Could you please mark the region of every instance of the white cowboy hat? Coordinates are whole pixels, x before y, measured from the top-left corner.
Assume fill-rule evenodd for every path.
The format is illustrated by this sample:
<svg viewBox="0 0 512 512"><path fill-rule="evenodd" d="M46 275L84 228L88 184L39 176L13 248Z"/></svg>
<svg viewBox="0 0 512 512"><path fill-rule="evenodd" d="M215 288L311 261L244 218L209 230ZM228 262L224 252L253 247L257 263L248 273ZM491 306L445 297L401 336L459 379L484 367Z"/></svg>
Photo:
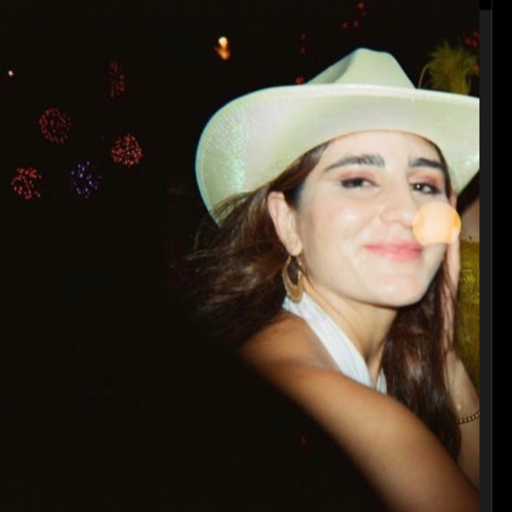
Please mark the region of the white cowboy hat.
<svg viewBox="0 0 512 512"><path fill-rule="evenodd" d="M441 150L447 162L454 191L459 193L479 170L479 99L475 97L415 88L392 54L362 48L355 51L336 63L304 85L281 86L260 90L234 100L218 111L207 124L200 138L196 158L196 176L201 195L210 213L223 201L233 195L254 190L274 179L289 165L304 153L329 140L353 132L384 129L414 133L434 142Z"/></svg>

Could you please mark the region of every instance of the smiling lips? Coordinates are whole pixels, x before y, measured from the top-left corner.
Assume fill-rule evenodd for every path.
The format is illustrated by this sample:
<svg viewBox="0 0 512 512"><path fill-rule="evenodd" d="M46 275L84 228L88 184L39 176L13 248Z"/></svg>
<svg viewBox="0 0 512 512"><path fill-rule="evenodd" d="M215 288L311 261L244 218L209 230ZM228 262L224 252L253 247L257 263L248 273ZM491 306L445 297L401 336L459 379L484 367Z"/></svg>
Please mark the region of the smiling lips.
<svg viewBox="0 0 512 512"><path fill-rule="evenodd" d="M422 255L423 248L419 243L415 242L385 242L369 244L364 247L373 253L386 258L398 261L410 261L418 259Z"/></svg>

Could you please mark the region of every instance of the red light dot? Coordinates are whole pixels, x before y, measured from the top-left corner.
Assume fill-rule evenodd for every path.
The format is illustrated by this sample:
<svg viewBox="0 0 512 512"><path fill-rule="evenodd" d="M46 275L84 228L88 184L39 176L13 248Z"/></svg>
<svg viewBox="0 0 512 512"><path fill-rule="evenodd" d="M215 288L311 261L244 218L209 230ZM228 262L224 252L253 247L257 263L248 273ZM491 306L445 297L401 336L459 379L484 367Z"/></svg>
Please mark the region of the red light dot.
<svg viewBox="0 0 512 512"><path fill-rule="evenodd" d="M349 23L346 21L342 23L342 27L343 29L347 29L349 27Z"/></svg>
<svg viewBox="0 0 512 512"><path fill-rule="evenodd" d="M364 10L364 2L359 2L357 5L358 9L363 10Z"/></svg>
<svg viewBox="0 0 512 512"><path fill-rule="evenodd" d="M68 115L57 108L48 108L42 115L39 120L41 132L44 138L55 144L62 144L66 142L71 128L71 119Z"/></svg>
<svg viewBox="0 0 512 512"><path fill-rule="evenodd" d="M112 160L116 163L129 167L139 164L143 156L143 152L136 138L132 135L128 134L117 139L111 151Z"/></svg>
<svg viewBox="0 0 512 512"><path fill-rule="evenodd" d="M15 193L24 199L29 200L33 198L41 198L42 194L42 175L35 168L18 168L11 182L11 185Z"/></svg>
<svg viewBox="0 0 512 512"><path fill-rule="evenodd" d="M126 77L120 65L117 61L111 61L109 64L109 68L108 72L110 89L109 93L111 100L122 95L122 94L126 92Z"/></svg>
<svg viewBox="0 0 512 512"><path fill-rule="evenodd" d="M359 28L360 24L359 20L355 20L353 23L353 27L355 28Z"/></svg>

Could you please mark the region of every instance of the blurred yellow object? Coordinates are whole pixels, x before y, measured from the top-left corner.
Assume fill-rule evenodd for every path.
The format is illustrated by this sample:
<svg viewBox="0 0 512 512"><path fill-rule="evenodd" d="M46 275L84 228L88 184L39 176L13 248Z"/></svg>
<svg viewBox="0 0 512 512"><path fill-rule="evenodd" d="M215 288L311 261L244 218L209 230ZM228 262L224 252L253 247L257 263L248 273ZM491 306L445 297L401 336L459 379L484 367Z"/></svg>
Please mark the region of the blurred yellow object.
<svg viewBox="0 0 512 512"><path fill-rule="evenodd" d="M470 376L477 389L479 389L479 345L480 337L479 278L479 242L461 239L461 272L459 284L458 319L456 327L456 344L458 352L465 365Z"/></svg>

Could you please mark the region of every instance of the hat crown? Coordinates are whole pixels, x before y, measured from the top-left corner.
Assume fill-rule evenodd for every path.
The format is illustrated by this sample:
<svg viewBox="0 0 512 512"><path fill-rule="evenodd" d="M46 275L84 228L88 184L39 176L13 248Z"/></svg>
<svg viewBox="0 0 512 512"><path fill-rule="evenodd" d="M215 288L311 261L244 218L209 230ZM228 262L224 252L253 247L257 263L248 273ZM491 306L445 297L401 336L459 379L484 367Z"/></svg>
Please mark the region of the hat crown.
<svg viewBox="0 0 512 512"><path fill-rule="evenodd" d="M373 51L365 48L361 48L353 52L328 68L308 82L308 84L339 84L348 85L352 84L363 85L371 85L392 87L415 88L414 85L407 76L400 65L392 55L386 52Z"/></svg>

